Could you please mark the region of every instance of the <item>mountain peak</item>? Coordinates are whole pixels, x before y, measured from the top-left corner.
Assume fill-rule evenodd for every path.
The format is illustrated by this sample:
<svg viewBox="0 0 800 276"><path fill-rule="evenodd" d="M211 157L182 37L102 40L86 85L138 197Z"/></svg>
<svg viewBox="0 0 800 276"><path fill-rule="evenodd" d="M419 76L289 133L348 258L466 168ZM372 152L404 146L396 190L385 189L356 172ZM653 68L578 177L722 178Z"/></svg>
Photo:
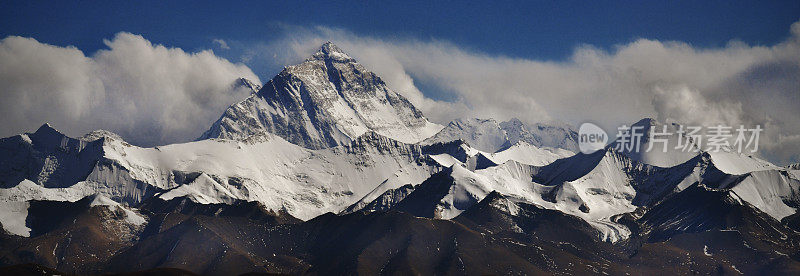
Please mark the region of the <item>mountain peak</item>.
<svg viewBox="0 0 800 276"><path fill-rule="evenodd" d="M252 135L266 131L277 135L294 144L313 149L347 145L361 135L370 131L404 143L416 143L433 135L443 127L430 122L402 95L391 90L378 76L361 65L331 42L327 42L312 56L300 64L288 66L276 76L265 84L259 92L230 107L223 115L200 139L217 138L242 140Z"/></svg>
<svg viewBox="0 0 800 276"><path fill-rule="evenodd" d="M483 151L494 152L502 148L507 142L508 138L506 132L502 129L497 121L493 119L467 118L461 118L450 122L444 129L432 137L425 140L426 145L441 142L446 142L461 139L467 142L470 146Z"/></svg>
<svg viewBox="0 0 800 276"><path fill-rule="evenodd" d="M354 61L354 59L348 55L340 48L331 42L327 41L321 46L316 53L312 55L311 59L322 60L330 60L343 61L345 62L350 61Z"/></svg>
<svg viewBox="0 0 800 276"><path fill-rule="evenodd" d="M341 52L341 49L330 41L327 41L321 45L320 50L330 52L330 51L334 51Z"/></svg>
<svg viewBox="0 0 800 276"><path fill-rule="evenodd" d="M48 122L46 122L40 126L37 130L37 131L45 129L50 129L55 130L53 126Z"/></svg>
<svg viewBox="0 0 800 276"><path fill-rule="evenodd" d="M89 142L95 141L102 138L111 139L109 140L125 141L119 135L110 131L100 129L89 132L78 139Z"/></svg>
<svg viewBox="0 0 800 276"><path fill-rule="evenodd" d="M34 132L34 135L46 135L50 134L51 135L63 135L60 131L56 130L48 121L41 126Z"/></svg>

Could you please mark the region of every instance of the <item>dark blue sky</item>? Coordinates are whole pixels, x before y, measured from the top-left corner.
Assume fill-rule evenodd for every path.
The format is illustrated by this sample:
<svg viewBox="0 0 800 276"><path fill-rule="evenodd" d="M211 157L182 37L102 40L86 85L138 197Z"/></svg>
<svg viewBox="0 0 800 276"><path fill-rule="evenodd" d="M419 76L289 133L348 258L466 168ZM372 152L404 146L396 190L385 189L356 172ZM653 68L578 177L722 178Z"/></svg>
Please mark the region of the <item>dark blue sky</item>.
<svg viewBox="0 0 800 276"><path fill-rule="evenodd" d="M734 38L750 44L771 45L786 38L790 24L800 19L800 1L528 1L490 2L474 4L452 1L346 1L315 3L308 1L245 2L225 3L221 1L131 1L125 4L114 1L81 1L75 4L64 1L7 1L0 2L0 37L11 35L33 37L42 42L63 46L74 45L89 54L104 46L101 40L121 31L139 34L156 43L182 48L189 51L210 48L212 38L248 42L269 41L285 32L281 25L340 27L360 35L445 40L465 48L491 54L546 60L561 60L569 56L576 45L588 44L607 49L616 44L625 43L637 38L685 41L697 47L721 47Z"/></svg>

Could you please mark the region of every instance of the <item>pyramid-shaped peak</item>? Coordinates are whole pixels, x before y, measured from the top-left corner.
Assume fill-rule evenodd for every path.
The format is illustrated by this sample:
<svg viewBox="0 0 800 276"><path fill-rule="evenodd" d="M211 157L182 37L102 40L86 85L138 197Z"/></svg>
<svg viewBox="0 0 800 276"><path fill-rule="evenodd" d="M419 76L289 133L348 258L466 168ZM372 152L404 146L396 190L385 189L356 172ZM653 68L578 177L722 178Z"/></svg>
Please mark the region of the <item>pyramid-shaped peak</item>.
<svg viewBox="0 0 800 276"><path fill-rule="evenodd" d="M380 77L369 71L330 41L321 45L316 53L301 63L286 67L255 94L242 102L232 105L223 115L200 139L219 138L246 141L251 135L267 132L273 133L294 144L313 149L319 149L350 144L360 136L370 131L403 143L414 144L431 137L443 127L430 122L406 98L390 89Z"/></svg>
<svg viewBox="0 0 800 276"><path fill-rule="evenodd" d="M319 49L312 57L314 59L328 59L340 61L353 61L353 58L348 55L340 48L331 42L329 41L323 44Z"/></svg>
<svg viewBox="0 0 800 276"><path fill-rule="evenodd" d="M46 122L37 129L34 133L43 134L57 134L61 135L62 133L57 130L48 122Z"/></svg>

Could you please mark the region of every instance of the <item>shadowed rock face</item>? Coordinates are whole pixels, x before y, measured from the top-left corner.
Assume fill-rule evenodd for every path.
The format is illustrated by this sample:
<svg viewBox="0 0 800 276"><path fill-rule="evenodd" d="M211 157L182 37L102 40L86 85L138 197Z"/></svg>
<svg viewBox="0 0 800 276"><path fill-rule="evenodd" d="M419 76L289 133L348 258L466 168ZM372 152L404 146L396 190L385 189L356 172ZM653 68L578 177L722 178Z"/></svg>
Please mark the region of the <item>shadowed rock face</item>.
<svg viewBox="0 0 800 276"><path fill-rule="evenodd" d="M266 131L276 134L295 144L308 148L317 149L345 145L369 130L402 142L411 143L420 141L434 134L441 126L430 123L407 99L388 88L381 79L330 42L325 44L313 55L301 64L289 66L268 82L259 91L243 101L231 106L222 116L200 139L221 138L242 140L251 135Z"/></svg>
<svg viewBox="0 0 800 276"><path fill-rule="evenodd" d="M0 233L0 266L29 263L35 263L78 275L128 272L165 267L176 267L202 274L238 274L255 271L265 271L258 269L259 262L242 261L242 257L252 256L255 252L252 248L243 246L258 244L263 248L269 244L260 242L260 236L272 226L301 222L287 214L267 211L263 206L254 202L235 202L231 204L197 204L183 197L169 201L150 199L135 213L126 212L130 207L94 205L95 199L91 196L75 202L31 201L27 219L32 230L30 239ZM146 217L146 222L139 224L130 221L132 215ZM200 263L212 264L205 268Z"/></svg>
<svg viewBox="0 0 800 276"><path fill-rule="evenodd" d="M92 171L96 163L102 156L103 152L102 147L103 143L102 139L88 141L68 137L54 129L49 124L45 124L33 133L23 134L0 139L0 188L6 188L15 186L21 181L25 179L33 181L42 186L50 188L67 187L86 178Z"/></svg>
<svg viewBox="0 0 800 276"><path fill-rule="evenodd" d="M134 205L162 190L154 183L148 183L132 178L129 168L106 156L108 143L116 139L121 145L130 146L115 134L106 131L98 130L79 138L71 138L54 129L47 123L32 133L26 133L6 138L0 139L0 190L15 187L25 190L23 183L28 182L37 189L44 188L55 190L59 188L72 188L73 192L67 192L66 198L73 201L95 193L105 193L117 201ZM5 190L0 193L4 200L21 200L16 196L26 196L10 194ZM75 185L85 181L84 185Z"/></svg>

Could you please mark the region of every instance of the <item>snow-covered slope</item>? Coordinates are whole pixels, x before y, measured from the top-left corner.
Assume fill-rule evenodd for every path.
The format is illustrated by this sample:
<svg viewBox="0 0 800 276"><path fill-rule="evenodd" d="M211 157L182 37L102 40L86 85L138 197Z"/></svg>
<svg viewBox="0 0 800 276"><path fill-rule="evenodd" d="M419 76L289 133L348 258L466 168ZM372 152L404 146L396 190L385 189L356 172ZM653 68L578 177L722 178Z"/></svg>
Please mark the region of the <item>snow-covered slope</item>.
<svg viewBox="0 0 800 276"><path fill-rule="evenodd" d="M508 121L499 123L501 127L508 135L510 144L514 144L521 140L536 147L549 148L558 148L567 150L573 152L578 152L578 139L576 129L568 124L556 122L548 123L538 123L531 125L525 124L515 117Z"/></svg>
<svg viewBox="0 0 800 276"><path fill-rule="evenodd" d="M493 119L482 119L472 118L470 119L458 119L451 122L433 137L427 139L422 143L429 144L447 142L458 140L463 140L472 147L487 152L494 152L505 146L508 141L508 137L504 130L502 130L498 122Z"/></svg>
<svg viewBox="0 0 800 276"><path fill-rule="evenodd" d="M30 200L75 201L88 196L97 194L134 207L148 198L156 196L166 200L178 197L185 197L199 203L230 203L236 200L259 201L272 210L284 210L300 219L309 219L326 212L339 212L352 205L360 209L388 191L408 185L417 185L442 168L454 164L469 165L472 171L479 166L485 168L516 160L523 163L543 164L570 152L552 149L541 149L522 143L501 152L492 154L476 150L461 142L424 146L405 144L369 131L347 145L317 150L311 150L292 144L273 134L265 133L254 135L243 141L212 139L148 148L142 148L128 144L118 136L108 131L95 131L77 139L67 137L47 124L34 133L18 135L3 140L4 149L13 149L13 158L8 158L0 173L9 184L0 190L0 202L25 202Z"/></svg>
<svg viewBox="0 0 800 276"><path fill-rule="evenodd" d="M577 138L577 133L572 127L562 124L547 125L543 124L527 125L515 118L505 122L498 122L493 119L482 119L473 118L469 119L458 119L451 122L434 136L422 142L426 144L462 140L468 143L471 147L490 153L505 149L521 142L542 148L558 148L574 152L578 151Z"/></svg>
<svg viewBox="0 0 800 276"><path fill-rule="evenodd" d="M265 131L276 134L290 142L307 148L316 149L345 145L369 131L406 143L416 143L433 135L443 127L430 122L404 97L388 88L378 76L366 69L332 43L327 42L314 55L301 64L286 67L256 93L227 109L222 116L200 139L221 138L240 140Z"/></svg>
<svg viewBox="0 0 800 276"><path fill-rule="evenodd" d="M762 159L741 153L732 152L725 150L713 152L708 152L712 159L716 167L726 173L733 174L742 174L759 171L768 170L780 170L781 168Z"/></svg>
<svg viewBox="0 0 800 276"><path fill-rule="evenodd" d="M566 185L567 189L556 190L557 187L544 185L532 181L532 176L535 172L535 167L511 161L502 165L481 170L471 171L459 165L455 165L424 182L395 206L396 210L411 212L417 215L446 219L454 218L494 191L521 202L527 202L548 209L556 210L582 218L597 228L603 234L602 239L616 241L626 238L630 232L626 227L610 220L612 215L634 211L636 207L630 204L630 200L615 200L618 194L632 193L623 185L618 187L609 182L597 181L592 183L610 183L605 187L615 187L605 197L599 197L592 193L585 199L580 197L584 191L598 185L589 184L580 182L574 185ZM559 194L552 202L544 199L550 194L555 192ZM588 210L577 205L594 205L595 211Z"/></svg>
<svg viewBox="0 0 800 276"><path fill-rule="evenodd" d="M779 170L750 170L746 174L738 175L729 173L716 163L718 159L708 153L702 153L681 164L665 168L644 164L629 157L628 153L606 149L601 158L599 153L588 155L579 154L569 158L560 160L537 170L534 176L537 180L557 187L546 197L557 205L564 204L568 208L559 210L581 209L587 215L573 214L580 217L597 220L601 223L608 223L614 216L633 211L640 207L650 206L683 191L690 186L699 184L712 189L735 193L734 197L739 198L777 220L797 211L788 206L797 204L798 200L798 181L790 177L787 172ZM750 160L743 156L735 155L735 157Z"/></svg>
<svg viewBox="0 0 800 276"><path fill-rule="evenodd" d="M524 142L520 142L509 148L496 153L489 153L480 151L471 147L459 139L453 142L434 144L423 148L426 157L441 168L457 167L472 171L493 173L494 171L487 169L492 167L507 168L513 168L514 174L519 179L529 178L518 173L519 167L530 167L530 165L543 165L548 164L557 159L570 156L575 153L561 149L555 149L549 148L541 149ZM410 171L399 172L393 177L388 179L346 210L346 212L352 212L364 208L368 205L387 207L398 202L398 195L404 195L413 189L403 189L397 192L397 189L409 184L413 187L425 181L429 174L416 174L410 175ZM386 196L392 196L390 201ZM501 179L500 182L508 179Z"/></svg>
<svg viewBox="0 0 800 276"><path fill-rule="evenodd" d="M498 152L488 154L486 157L497 164L502 164L510 160L513 160L525 164L539 166L543 166L551 163L558 159L565 158L574 155L574 152L559 148L540 148L523 141L519 141L513 145Z"/></svg>
<svg viewBox="0 0 800 276"><path fill-rule="evenodd" d="M31 229L26 226L26 219L28 215L28 209L30 206L29 202L25 201L14 201L10 202L0 202L0 222L6 232L15 235L29 238Z"/></svg>
<svg viewBox="0 0 800 276"><path fill-rule="evenodd" d="M26 154L18 155L20 165L34 163L31 158L44 154L32 149L58 147L62 142L95 145L82 177L41 177L28 181L28 175L38 176L46 172L76 167L68 162L78 162L84 159L59 159L58 165L29 168L19 182L10 187L0 190L0 201L25 201L34 199L74 201L88 195L99 194L130 205L135 205L152 195L167 199L184 196L201 203L222 203L238 199L261 202L272 210L285 210L297 217L307 219L326 212L337 212L354 203L383 182L412 183L425 179L438 165L422 161L422 147L402 143L371 132L358 137L348 145L319 150L311 150L292 144L273 134L265 133L245 141L219 140L213 139L149 148L142 148L131 145L106 132L97 132L89 136L98 140L88 141L72 139L52 130L51 135L65 139L37 139L38 135L28 134L12 137L14 144L28 150ZM17 177L18 168L4 165L0 170L2 174ZM23 139L31 135L34 139Z"/></svg>
<svg viewBox="0 0 800 276"><path fill-rule="evenodd" d="M321 150L308 150L287 142L279 137L271 135L262 142L250 144L241 142L218 140L208 140L151 149L131 148L124 149L127 156L115 156L122 162L127 162L132 167L144 168L154 175L164 175L166 171L196 172L201 174L194 179L186 178L184 186L166 193L162 197L193 195L200 198L209 196L208 202L234 197L235 198L261 202L273 210L285 209L296 218L307 219L326 212L336 212L356 201L380 183L390 178L407 176L412 179L430 173L432 167L417 160L422 156L419 147L400 143L373 133L369 133L358 138L349 145ZM158 182L170 180L157 178L150 181Z"/></svg>
<svg viewBox="0 0 800 276"><path fill-rule="evenodd" d="M17 185L9 188L0 189L0 202L21 202L33 200L48 201L76 201L93 193L90 188L85 187L84 183L80 182L69 187L61 188L47 188L26 179L22 181Z"/></svg>
<svg viewBox="0 0 800 276"><path fill-rule="evenodd" d="M144 225L148 220L132 208L124 206L117 202L100 194L97 194L91 197L92 200L89 205L90 207L99 206L106 206L110 209L120 211L124 213L123 217L126 222L133 225L140 226Z"/></svg>
<svg viewBox="0 0 800 276"><path fill-rule="evenodd" d="M513 161L480 169L470 169L469 164L455 160L450 168L424 182L400 202L394 203L399 210L413 212L418 215L447 219L455 217L493 191L522 202L531 203L546 209L557 210L583 219L598 230L604 240L617 241L627 238L631 231L625 226L616 222L617 216L634 212L660 202L679 193L693 185L703 185L712 189L726 191L776 220L797 212L792 206L797 206L800 183L784 170L759 170L740 175L730 174L716 166L714 157L707 153L702 153L680 164L665 168L649 165L632 159L627 152L616 152L613 147L587 155L580 153L571 157L560 159L545 166L533 166Z"/></svg>
<svg viewBox="0 0 800 276"><path fill-rule="evenodd" d="M795 214L797 211L796 207L800 205L800 180L790 177L788 172L777 170L764 170L749 173L730 189L733 192L740 198L779 221L785 217Z"/></svg>

